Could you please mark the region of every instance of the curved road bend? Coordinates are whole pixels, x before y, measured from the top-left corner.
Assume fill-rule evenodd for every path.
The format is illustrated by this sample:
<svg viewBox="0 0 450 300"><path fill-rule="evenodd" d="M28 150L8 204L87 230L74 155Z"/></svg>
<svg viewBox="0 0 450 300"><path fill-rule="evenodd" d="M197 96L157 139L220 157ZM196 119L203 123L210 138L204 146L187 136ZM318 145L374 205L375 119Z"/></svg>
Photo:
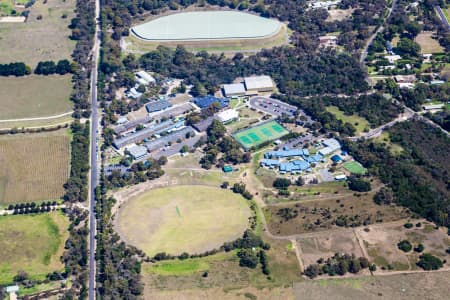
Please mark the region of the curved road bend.
<svg viewBox="0 0 450 300"><path fill-rule="evenodd" d="M91 110L92 108L91 121L90 148L90 162L91 166L90 171L90 179L89 196L90 200L89 207L90 212L89 227L89 287L88 294L89 300L93 300L96 298L95 283L96 279L95 264L95 248L96 223L95 208L96 204L95 193L96 186L98 185L99 174L98 169L98 145L98 113L97 90L98 63L100 47L100 26L99 22L100 18L100 0L96 0L95 7L96 26L94 39L94 43L92 51L92 59L93 67L91 73Z"/></svg>

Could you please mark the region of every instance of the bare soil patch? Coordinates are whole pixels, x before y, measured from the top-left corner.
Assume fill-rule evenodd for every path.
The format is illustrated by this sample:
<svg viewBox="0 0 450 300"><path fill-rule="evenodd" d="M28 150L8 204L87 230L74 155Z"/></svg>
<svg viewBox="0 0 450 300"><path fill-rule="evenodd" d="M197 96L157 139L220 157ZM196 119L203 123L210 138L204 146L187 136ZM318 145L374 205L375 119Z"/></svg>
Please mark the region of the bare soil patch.
<svg viewBox="0 0 450 300"><path fill-rule="evenodd" d="M444 50L437 40L436 32L422 32L416 37L415 41L421 46L421 53L440 53L444 52Z"/></svg>

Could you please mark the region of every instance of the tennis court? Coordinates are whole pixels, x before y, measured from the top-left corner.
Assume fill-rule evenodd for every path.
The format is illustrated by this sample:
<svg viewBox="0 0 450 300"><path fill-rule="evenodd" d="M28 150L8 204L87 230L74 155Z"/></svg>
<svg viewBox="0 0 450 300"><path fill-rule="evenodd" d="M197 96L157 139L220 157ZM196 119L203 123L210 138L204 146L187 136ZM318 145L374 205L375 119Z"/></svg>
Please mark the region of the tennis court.
<svg viewBox="0 0 450 300"><path fill-rule="evenodd" d="M249 149L253 147L256 147L268 141L271 141L279 138L289 133L285 128L275 121L271 121L248 129L246 129L241 131L234 134L233 136L245 149Z"/></svg>
<svg viewBox="0 0 450 300"><path fill-rule="evenodd" d="M367 171L359 162L355 161L351 161L343 164L343 167L347 170L353 174L364 175Z"/></svg>

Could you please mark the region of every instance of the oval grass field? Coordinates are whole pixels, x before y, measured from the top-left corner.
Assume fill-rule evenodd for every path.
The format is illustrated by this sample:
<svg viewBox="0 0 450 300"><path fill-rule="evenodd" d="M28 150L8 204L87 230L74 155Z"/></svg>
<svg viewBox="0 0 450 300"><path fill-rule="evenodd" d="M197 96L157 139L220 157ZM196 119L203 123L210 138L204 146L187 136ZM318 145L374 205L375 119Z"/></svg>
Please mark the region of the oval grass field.
<svg viewBox="0 0 450 300"><path fill-rule="evenodd" d="M241 236L247 227L250 210L246 200L239 195L219 188L203 186L173 186L173 187L154 189L128 201L119 211L116 222L116 229L124 240L144 251L147 255L152 256L160 252L164 252L176 255L186 252L191 254L204 252L221 246L224 242L231 241Z"/></svg>

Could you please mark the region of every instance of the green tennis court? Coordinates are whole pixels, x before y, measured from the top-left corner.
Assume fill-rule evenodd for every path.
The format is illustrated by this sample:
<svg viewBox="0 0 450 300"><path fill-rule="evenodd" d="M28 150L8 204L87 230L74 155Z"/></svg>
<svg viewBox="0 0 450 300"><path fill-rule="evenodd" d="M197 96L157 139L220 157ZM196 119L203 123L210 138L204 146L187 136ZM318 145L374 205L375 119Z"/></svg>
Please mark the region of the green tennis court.
<svg viewBox="0 0 450 300"><path fill-rule="evenodd" d="M268 141L271 141L279 138L289 133L285 128L275 121L271 121L266 123L247 129L241 131L234 134L233 136L245 149L249 149L253 147L256 147Z"/></svg>
<svg viewBox="0 0 450 300"><path fill-rule="evenodd" d="M355 161L351 161L343 164L343 167L347 170L353 174L364 175L367 171L359 162Z"/></svg>

